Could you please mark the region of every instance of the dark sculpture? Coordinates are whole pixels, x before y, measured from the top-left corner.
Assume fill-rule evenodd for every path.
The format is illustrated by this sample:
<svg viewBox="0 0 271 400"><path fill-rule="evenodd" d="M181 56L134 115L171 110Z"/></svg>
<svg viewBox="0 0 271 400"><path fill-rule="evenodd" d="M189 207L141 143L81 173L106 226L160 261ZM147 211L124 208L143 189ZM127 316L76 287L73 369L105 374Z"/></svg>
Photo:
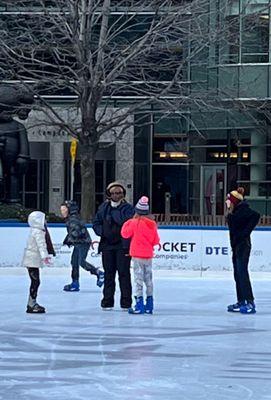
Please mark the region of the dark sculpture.
<svg viewBox="0 0 271 400"><path fill-rule="evenodd" d="M20 86L0 85L0 179L2 183L2 200L9 203L21 203L19 192L20 177L26 173L28 164L30 158L29 153L29 144L26 130L24 125L14 119L15 116L23 120L27 118L34 100L33 96L28 93L25 88Z"/></svg>

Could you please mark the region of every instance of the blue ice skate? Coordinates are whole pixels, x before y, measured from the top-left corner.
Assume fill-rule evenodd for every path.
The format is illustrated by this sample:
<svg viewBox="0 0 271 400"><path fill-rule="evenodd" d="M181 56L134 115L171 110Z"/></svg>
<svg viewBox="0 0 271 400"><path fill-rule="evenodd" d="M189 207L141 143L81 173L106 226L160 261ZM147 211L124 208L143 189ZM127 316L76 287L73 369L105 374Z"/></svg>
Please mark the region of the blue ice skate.
<svg viewBox="0 0 271 400"><path fill-rule="evenodd" d="M74 281L70 284L68 284L64 286L63 290L69 292L76 292L80 291L80 286L78 281Z"/></svg>
<svg viewBox="0 0 271 400"><path fill-rule="evenodd" d="M146 303L144 309L145 307L145 313L148 314L153 314L153 296L148 296L146 300Z"/></svg>
<svg viewBox="0 0 271 400"><path fill-rule="evenodd" d="M227 311L230 312L240 312L240 308L241 306L247 304L244 302L237 302L237 303L229 305L227 308Z"/></svg>
<svg viewBox="0 0 271 400"><path fill-rule="evenodd" d="M98 272L97 279L97 286L101 288L104 284L104 272L99 270Z"/></svg>
<svg viewBox="0 0 271 400"><path fill-rule="evenodd" d="M131 314L143 314L145 313L145 309L143 299L143 297L136 297L136 304L134 308L129 308L128 313Z"/></svg>
<svg viewBox="0 0 271 400"><path fill-rule="evenodd" d="M256 309L255 304L254 302L248 302L248 303L241 306L240 309L240 313L245 314L254 314L256 313Z"/></svg>

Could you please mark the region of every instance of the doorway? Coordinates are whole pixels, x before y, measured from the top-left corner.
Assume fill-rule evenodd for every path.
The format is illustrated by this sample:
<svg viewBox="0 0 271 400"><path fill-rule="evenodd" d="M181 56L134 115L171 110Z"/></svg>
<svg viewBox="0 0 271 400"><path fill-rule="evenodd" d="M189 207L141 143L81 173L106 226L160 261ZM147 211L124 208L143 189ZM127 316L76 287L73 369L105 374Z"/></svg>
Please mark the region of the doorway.
<svg viewBox="0 0 271 400"><path fill-rule="evenodd" d="M226 196L226 165L205 165L201 167L201 188L200 215L224 215L224 204Z"/></svg>

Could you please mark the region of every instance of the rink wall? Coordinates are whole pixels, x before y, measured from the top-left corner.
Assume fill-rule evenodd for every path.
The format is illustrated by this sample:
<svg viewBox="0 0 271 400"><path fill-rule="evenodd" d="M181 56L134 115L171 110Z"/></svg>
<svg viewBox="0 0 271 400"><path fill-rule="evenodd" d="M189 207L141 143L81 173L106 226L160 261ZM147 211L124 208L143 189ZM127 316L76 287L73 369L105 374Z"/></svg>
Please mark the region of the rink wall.
<svg viewBox="0 0 271 400"><path fill-rule="evenodd" d="M228 229L223 227L189 226L164 226L159 228L159 234L161 239L160 246L155 248L155 255L153 263L155 269L190 270L231 270L231 251L229 241ZM0 267L20 267L29 231L28 225L21 223L0 223ZM250 268L255 271L271 271L271 228L263 228L259 227L252 233L252 249L250 263ZM54 260L54 267L69 267L72 249L61 245L66 234L66 229L64 224L49 224L49 228L57 255ZM101 257L98 253L98 247L99 239L94 233L90 225L89 229L93 242L93 249L89 250L88 260L98 266L101 266Z"/></svg>

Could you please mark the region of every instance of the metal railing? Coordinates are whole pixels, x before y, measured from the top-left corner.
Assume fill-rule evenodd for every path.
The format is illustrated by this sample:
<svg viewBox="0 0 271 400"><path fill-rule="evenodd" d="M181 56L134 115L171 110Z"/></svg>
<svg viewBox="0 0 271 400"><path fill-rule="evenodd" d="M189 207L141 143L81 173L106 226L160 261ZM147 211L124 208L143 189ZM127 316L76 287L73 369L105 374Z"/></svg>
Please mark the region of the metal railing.
<svg viewBox="0 0 271 400"><path fill-rule="evenodd" d="M226 226L226 217L223 215L201 215L179 214L154 214L155 220L159 225L169 225L202 226ZM262 216L258 225L261 226L271 226L271 216Z"/></svg>

